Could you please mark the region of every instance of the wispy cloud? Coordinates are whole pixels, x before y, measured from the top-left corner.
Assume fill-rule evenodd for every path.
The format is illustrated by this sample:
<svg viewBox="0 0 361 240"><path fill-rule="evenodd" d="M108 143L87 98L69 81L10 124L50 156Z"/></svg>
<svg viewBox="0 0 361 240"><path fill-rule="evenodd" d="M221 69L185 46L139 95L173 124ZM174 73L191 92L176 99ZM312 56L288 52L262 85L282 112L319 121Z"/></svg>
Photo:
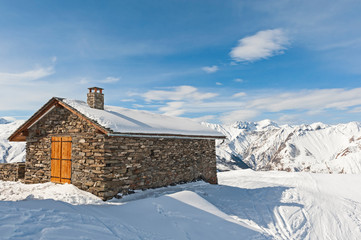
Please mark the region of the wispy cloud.
<svg viewBox="0 0 361 240"><path fill-rule="evenodd" d="M243 121L247 121L252 120L252 119L260 114L260 112L256 110L248 109L240 109L242 110L237 110L229 112L226 113L221 115L220 120L223 123L227 123L225 124L231 123L242 120Z"/></svg>
<svg viewBox="0 0 361 240"><path fill-rule="evenodd" d="M164 112L165 115L172 116L177 116L182 115L185 111L186 110L182 109L184 102L176 101L172 102L169 102L166 104L167 105L158 109L162 112Z"/></svg>
<svg viewBox="0 0 361 240"><path fill-rule="evenodd" d="M124 102L134 102L137 100L133 99L122 99L119 101Z"/></svg>
<svg viewBox="0 0 361 240"><path fill-rule="evenodd" d="M242 97L246 96L248 95L244 92L240 92L238 93L234 94L231 96L235 98Z"/></svg>
<svg viewBox="0 0 361 240"><path fill-rule="evenodd" d="M302 116L303 120L308 118L317 119L336 111L351 114L355 114L361 112L361 88L347 89L338 88L334 89L308 89L291 91L269 90L242 92L220 96L214 93L208 93L191 86L179 86L166 91L149 91L141 95L146 101L157 101L157 107L160 112L174 116L178 116L188 114L201 114L210 115L224 123L227 123L239 120L256 120L260 118L272 118L275 120L279 119L284 122L288 120L292 123Z"/></svg>
<svg viewBox="0 0 361 240"><path fill-rule="evenodd" d="M16 73L12 73L0 72L0 83L5 84L20 84L18 83L24 84L28 82L34 81L51 75L55 73L55 71L53 67L49 67L47 68L38 68L24 72Z"/></svg>
<svg viewBox="0 0 361 240"><path fill-rule="evenodd" d="M361 105L361 88L347 89L336 88L334 89L325 89L309 90L305 90L290 92L285 92L278 94L271 95L266 97L260 97L249 102L249 107L254 108L261 109L272 112L277 112L287 110L304 110L327 109L332 109L344 110L350 107L354 106Z"/></svg>
<svg viewBox="0 0 361 240"><path fill-rule="evenodd" d="M241 83L245 81L244 80L240 78L233 79L235 80L233 81L237 82Z"/></svg>
<svg viewBox="0 0 361 240"><path fill-rule="evenodd" d="M179 86L177 87L172 87L167 90L152 90L140 95L142 97L148 102L157 101L166 101L165 105L161 106L158 110L166 115L177 116L184 114L186 111L184 108L184 106L194 103L201 104L204 100L213 98L219 95L218 94L209 92L201 92L196 88L192 86Z"/></svg>
<svg viewBox="0 0 361 240"><path fill-rule="evenodd" d="M214 119L217 117L214 115L205 115L205 116L194 118L192 118L193 121L200 122L206 122Z"/></svg>
<svg viewBox="0 0 361 240"><path fill-rule="evenodd" d="M115 77L109 76L104 79L98 80L91 79L84 77L80 79L79 84L105 84L114 83L118 82L121 78L119 77Z"/></svg>
<svg viewBox="0 0 361 240"><path fill-rule="evenodd" d="M81 78L79 82L79 84L88 84L92 82L88 79L86 78Z"/></svg>
<svg viewBox="0 0 361 240"><path fill-rule="evenodd" d="M112 77L110 76L104 79L99 81L101 83L114 83L119 81L121 79L118 77Z"/></svg>
<svg viewBox="0 0 361 240"><path fill-rule="evenodd" d="M219 69L219 67L215 65L211 66L206 66L201 69L207 73L214 73L218 71Z"/></svg>
<svg viewBox="0 0 361 240"><path fill-rule="evenodd" d="M177 101L187 99L187 100L196 101L200 101L206 99L212 98L218 95L219 94L213 93L207 93L199 92L197 88L190 86L184 85L186 86L171 87L170 89L172 90L152 90L142 94L142 97L144 97L146 101L163 100L172 100Z"/></svg>
<svg viewBox="0 0 361 240"><path fill-rule="evenodd" d="M274 29L270 30L266 30L258 32L254 35L243 38L239 40L239 44L231 50L230 55L232 59L238 62L253 61L264 59L271 57L278 54L282 54L286 48L289 41L285 33L282 29Z"/></svg>

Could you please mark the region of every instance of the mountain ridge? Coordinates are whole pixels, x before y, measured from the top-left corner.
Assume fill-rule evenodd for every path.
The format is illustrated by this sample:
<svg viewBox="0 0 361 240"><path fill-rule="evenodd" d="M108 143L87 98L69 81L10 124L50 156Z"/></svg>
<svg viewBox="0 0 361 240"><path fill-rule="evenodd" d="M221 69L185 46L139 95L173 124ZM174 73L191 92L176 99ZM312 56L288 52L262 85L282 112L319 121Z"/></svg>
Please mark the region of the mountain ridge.
<svg viewBox="0 0 361 240"><path fill-rule="evenodd" d="M204 125L221 132L228 138L223 141L216 142L218 169L222 171L238 169L240 161L255 170L311 171L309 172L336 173L361 173L361 123L357 122L352 122L344 124L329 125L319 122L311 124L292 125L280 125L269 120L264 120L257 122L243 122L239 121L232 124L226 125L203 123Z"/></svg>

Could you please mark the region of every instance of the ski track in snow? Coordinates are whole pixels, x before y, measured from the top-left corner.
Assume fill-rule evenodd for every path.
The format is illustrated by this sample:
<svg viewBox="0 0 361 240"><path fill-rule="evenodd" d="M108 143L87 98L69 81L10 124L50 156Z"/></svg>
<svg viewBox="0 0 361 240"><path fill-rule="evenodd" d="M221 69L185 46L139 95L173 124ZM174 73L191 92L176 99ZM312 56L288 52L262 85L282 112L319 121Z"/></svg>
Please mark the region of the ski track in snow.
<svg viewBox="0 0 361 240"><path fill-rule="evenodd" d="M361 182L361 175L353 175L275 172L256 172L249 169L219 173L219 185L212 185L202 182L198 182L137 192L122 198L104 202L96 197L69 184L61 185L51 183L26 185L18 182L0 182L0 239L172 239L338 239L361 239L361 193L359 189Z"/></svg>

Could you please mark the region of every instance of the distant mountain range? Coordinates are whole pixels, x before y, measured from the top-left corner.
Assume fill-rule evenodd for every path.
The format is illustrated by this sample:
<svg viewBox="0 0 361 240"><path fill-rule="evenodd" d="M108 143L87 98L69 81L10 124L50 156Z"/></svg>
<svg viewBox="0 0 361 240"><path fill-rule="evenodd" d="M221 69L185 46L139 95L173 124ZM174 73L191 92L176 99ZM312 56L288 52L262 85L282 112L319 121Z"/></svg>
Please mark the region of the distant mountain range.
<svg viewBox="0 0 361 240"><path fill-rule="evenodd" d="M328 125L321 123L306 124L294 126L286 125L281 126L269 120L264 120L257 122L237 122L231 125L227 125L204 123L203 124L224 134L228 138L224 140L217 140L217 164L218 170L223 171L250 167L255 170L273 170L317 172L326 173L361 173L361 123L355 122L351 122L346 124ZM11 133L15 131L24 121L20 120L11 122L0 117L0 163L9 162L18 162L25 161L25 143L21 142L9 142L7 139Z"/></svg>
<svg viewBox="0 0 361 240"><path fill-rule="evenodd" d="M351 122L346 124L328 125L321 123L314 123L310 125L305 124L296 126L284 125L280 126L269 120L265 120L258 122L237 122L230 125L226 125L203 123L205 125L222 133L227 136L227 140L217 141L217 164L220 171L249 167L255 170L272 170L295 171L317 172L328 173L361 173L361 124L357 122Z"/></svg>
<svg viewBox="0 0 361 240"><path fill-rule="evenodd" d="M19 162L25 161L25 143L23 142L9 142L7 139L20 125L24 123L24 121L20 120L15 121L11 122L3 118L0 118L0 163L4 163Z"/></svg>

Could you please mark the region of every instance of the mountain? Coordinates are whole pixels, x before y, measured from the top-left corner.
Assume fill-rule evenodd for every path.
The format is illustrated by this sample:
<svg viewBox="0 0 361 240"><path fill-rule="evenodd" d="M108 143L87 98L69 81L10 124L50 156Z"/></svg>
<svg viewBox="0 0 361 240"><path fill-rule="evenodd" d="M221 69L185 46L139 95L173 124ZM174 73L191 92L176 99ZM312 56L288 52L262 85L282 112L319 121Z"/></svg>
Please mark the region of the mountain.
<svg viewBox="0 0 361 240"><path fill-rule="evenodd" d="M255 170L273 170L317 172L328 173L361 173L361 123L355 122L351 122L346 124L328 125L321 123L306 124L294 126L286 125L281 126L269 120L265 120L258 122L237 122L230 125L226 125L203 123L205 125L222 133L227 136L227 140L221 140L217 141L217 161L218 169L222 171L242 168L246 165Z"/></svg>
<svg viewBox="0 0 361 240"><path fill-rule="evenodd" d="M25 143L23 142L9 142L7 139L19 126L25 122L21 120L18 120L11 122L3 118L0 118L0 163L22 162L25 161Z"/></svg>

